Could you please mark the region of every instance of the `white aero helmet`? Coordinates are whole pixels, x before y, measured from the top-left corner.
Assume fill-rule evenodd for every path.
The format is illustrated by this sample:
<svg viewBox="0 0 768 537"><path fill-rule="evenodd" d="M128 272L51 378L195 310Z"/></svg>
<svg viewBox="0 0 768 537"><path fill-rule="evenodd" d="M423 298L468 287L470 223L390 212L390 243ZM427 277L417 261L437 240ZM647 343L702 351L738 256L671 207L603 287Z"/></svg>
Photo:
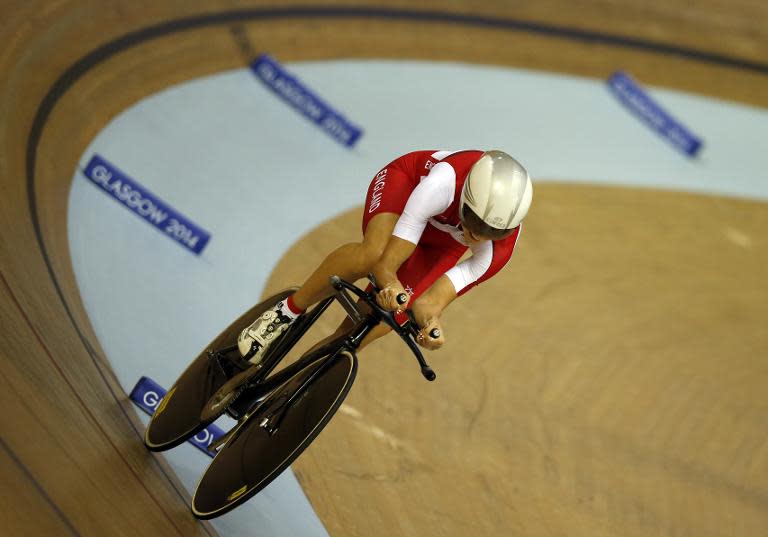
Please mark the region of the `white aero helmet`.
<svg viewBox="0 0 768 537"><path fill-rule="evenodd" d="M465 209L469 209L485 224L484 229L493 238L501 238L507 235L522 222L528 211L532 200L532 183L526 169L516 160L508 154L498 150L492 150L484 153L480 159L473 165L468 174L461 193L459 212L462 222L469 223L472 219Z"/></svg>

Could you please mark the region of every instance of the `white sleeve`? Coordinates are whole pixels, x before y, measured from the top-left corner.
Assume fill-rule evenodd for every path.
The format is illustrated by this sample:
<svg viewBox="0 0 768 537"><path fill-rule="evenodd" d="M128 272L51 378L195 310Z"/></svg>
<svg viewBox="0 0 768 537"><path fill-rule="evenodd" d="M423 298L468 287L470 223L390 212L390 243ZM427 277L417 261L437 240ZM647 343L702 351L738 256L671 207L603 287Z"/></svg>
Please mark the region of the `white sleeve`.
<svg viewBox="0 0 768 537"><path fill-rule="evenodd" d="M393 235L417 245L430 218L443 212L450 206L453 201L455 191L456 179L455 171L449 163L440 162L433 166L430 172L412 192L400 217L393 231Z"/></svg>
<svg viewBox="0 0 768 537"><path fill-rule="evenodd" d="M449 278L453 285L457 294L466 287L480 279L490 267L493 259L493 245L492 241L485 241L472 248L472 256L453 267L446 272L446 276Z"/></svg>

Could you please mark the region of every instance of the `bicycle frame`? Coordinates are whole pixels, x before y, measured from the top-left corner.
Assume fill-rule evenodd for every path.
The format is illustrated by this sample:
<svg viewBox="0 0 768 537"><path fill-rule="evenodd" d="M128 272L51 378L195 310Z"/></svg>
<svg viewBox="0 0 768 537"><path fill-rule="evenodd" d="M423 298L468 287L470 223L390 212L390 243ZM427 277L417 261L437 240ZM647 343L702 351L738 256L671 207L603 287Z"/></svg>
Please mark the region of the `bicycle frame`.
<svg viewBox="0 0 768 537"><path fill-rule="evenodd" d="M354 353L362 341L380 321L372 315L364 313L343 289L339 289L334 295L325 299L307 313L278 343L275 348L266 358L261 379L250 386L250 400L255 401L265 396L286 382L295 375L326 355L329 360L328 352L346 350ZM275 374L269 375L286 355L314 324L334 300L338 301L356 324L349 332L306 353L296 361ZM237 348L233 346L217 351L212 351L212 355L222 358L224 353L233 352Z"/></svg>
<svg viewBox="0 0 768 537"><path fill-rule="evenodd" d="M295 323L265 358L264 365L250 380L244 380L245 392L241 396L245 406L236 410L237 425L208 448L217 455L202 478L193 497L193 512L197 518L210 518L221 515L256 494L303 452L336 413L352 386L357 368L356 351L372 330L382 322L390 326L409 346L420 363L424 377L432 381L436 376L426 363L414 340L419 330L412 317L403 327L395 321L394 314L383 309L377 303L374 295L334 276L331 280L336 294L324 300ZM318 345L279 372L272 374L273 370L334 300L338 300L354 323L347 332ZM211 353L219 359L223 359L222 352L230 352L234 347ZM253 472L243 473L246 462L254 468ZM355 304L351 295L361 300Z"/></svg>

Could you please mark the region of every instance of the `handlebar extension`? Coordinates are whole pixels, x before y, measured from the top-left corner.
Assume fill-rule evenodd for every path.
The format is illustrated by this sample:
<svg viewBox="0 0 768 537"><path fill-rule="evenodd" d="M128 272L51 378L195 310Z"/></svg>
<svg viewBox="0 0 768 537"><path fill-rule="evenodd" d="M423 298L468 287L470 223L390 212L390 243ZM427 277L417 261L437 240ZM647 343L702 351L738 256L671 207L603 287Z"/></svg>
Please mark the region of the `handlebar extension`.
<svg viewBox="0 0 768 537"><path fill-rule="evenodd" d="M401 327L395 320L393 313L385 310L378 305L374 293L367 293L350 283L343 280L337 276L332 276L330 280L333 287L342 294L345 289L362 299L373 311L375 316L390 326L404 341L409 347L419 363L422 374L427 380L432 381L436 380L436 375L424 358L414 340L418 335L421 329L416 323L411 310L406 310L410 321ZM368 275L375 293L380 292L373 275ZM430 333L430 337L439 337L439 330L433 329Z"/></svg>

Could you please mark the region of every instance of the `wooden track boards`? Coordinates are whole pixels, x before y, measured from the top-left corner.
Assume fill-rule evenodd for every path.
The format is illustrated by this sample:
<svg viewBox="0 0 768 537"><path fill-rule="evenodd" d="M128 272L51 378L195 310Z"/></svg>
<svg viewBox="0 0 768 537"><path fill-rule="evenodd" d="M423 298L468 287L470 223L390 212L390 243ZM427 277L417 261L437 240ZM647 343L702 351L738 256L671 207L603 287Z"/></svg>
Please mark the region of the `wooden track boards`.
<svg viewBox="0 0 768 537"><path fill-rule="evenodd" d="M37 535L210 535L213 530L190 519L186 494L161 461L143 451L139 421L108 366L82 306L70 264L66 233L66 201L72 172L85 146L110 118L139 99L175 83L243 65L243 36L254 50L270 50L282 60L363 57L426 59L489 63L551 70L601 78L617 67L627 68L647 82L765 106L768 102L768 77L764 73L592 42L460 24L375 20L364 17L319 20L306 16L240 24L226 24L202 27L148 40L107 58L82 74L55 102L44 100L71 65L114 38L166 21L256 5L248 2L144 3L65 0L58 2L3 2L0 6L0 76L4 82L0 112L0 284L2 401L2 516L12 535L22 535L32 527ZM758 62L768 57L768 9L764 2L710 0L691 7L689 2L610 2L574 3L552 0L524 3L426 1L421 8L478 15L503 16L660 42ZM702 490L710 503L691 502L690 509L709 508L699 517L692 511L678 517L678 526L658 526L681 534L708 527L715 534L722 519L732 522L740 535L758 535L767 523L753 511L765 510L765 449L752 432L765 426L749 417L764 407L764 399L752 400L736 378L718 400L730 411L709 408L719 423L732 424L733 439L746 459L728 465L714 445L712 453L667 437L680 458L699 456L726 477L737 504L718 503L718 488L709 486L706 464L689 466L671 493L684 497ZM486 482L489 506L500 500L511 509L541 519L534 527L539 535L575 535L574 526L588 535L594 521L574 504L560 504L540 482L537 496L525 496L533 481L517 485L512 475L508 490ZM581 389L566 392L557 408L563 427L553 439L531 416L542 410L527 399L516 415L522 431L565 452L575 442L595 454L611 446L585 441L581 430L566 427L593 385L573 364L562 373L563 390L575 383ZM298 466L312 498L333 535L371 533L371 528L351 516L319 470L316 457ZM653 529L654 518L636 505L624 511L606 496L583 496L590 472L570 469L574 482L562 482L607 519L602 530L615 535ZM537 236L531 232L516 260L515 275L539 274L541 263L554 273L546 299L557 300L574 267L541 250L536 258ZM624 418L606 410L609 422L625 432L637 418L649 432L657 424L637 407L629 407L631 371L618 370L615 385L599 395L608 409L612 397L633 412ZM619 472L606 472L615 488L626 491L625 502L670 490L663 473L636 484L635 497ZM540 375L540 366L559 371L550 334L543 334L536 361L518 362L520 377ZM461 534L476 515L460 508L428 521L433 534ZM765 372L738 361L738 370L707 368L698 389L722 390L715 380L742 372L747 385ZM513 465L531 480L564 470L546 461L521 459ZM378 507L361 513L386 531L391 504L371 497L367 503ZM545 522L561 507L573 515L570 528ZM697 424L654 413L670 436L673 423L686 423L680 434ZM704 334L718 326L722 319L703 316L695 326ZM486 391L471 383L459 395L469 403ZM764 339L748 339L742 352L765 353ZM418 391L406 408L439 404ZM402 534L415 534L417 523L400 511ZM629 433L626 455L644 444ZM459 462L466 444L458 443L448 456ZM457 481L476 479L460 472L440 477ZM42 128L38 145L29 147L35 125ZM763 205L744 212L762 222ZM709 284L716 286L725 281L713 267ZM370 377L391 378L386 372L364 370ZM480 412L473 430L483 431L483 416ZM623 350L626 332L612 342ZM673 356L683 373L686 356ZM605 463L621 468L619 454ZM600 415L595 415L581 423L600 424ZM526 454L544 456L527 443ZM736 306L724 310L737 317L741 310ZM421 493L426 499L437 492L428 488ZM392 2L391 6L409 8L407 2ZM347 232L329 232L332 241ZM764 310L751 311L764 321ZM749 265L762 254L742 260ZM45 124L34 120L47 112ZM718 507L729 510L717 519ZM449 446L459 438L442 439ZM358 427L352 422L344 436ZM453 328L462 321L453 315ZM765 246L755 240L754 251Z"/></svg>
<svg viewBox="0 0 768 537"><path fill-rule="evenodd" d="M427 357L438 375L436 383L425 383L403 343L391 336L362 351L357 381L337 418L293 467L331 535L536 535L601 536L692 535L760 535L768 525L768 447L765 436L768 330L768 288L763 282L768 256L768 242L759 235L768 223L768 208L765 204L649 190L538 184L535 209L527 219L513 262L501 273L466 295L445 313L446 348ZM301 260L311 266L336 242L352 241L361 216L355 209L304 236L276 267L270 289L301 280ZM736 237L751 237L749 247Z"/></svg>

